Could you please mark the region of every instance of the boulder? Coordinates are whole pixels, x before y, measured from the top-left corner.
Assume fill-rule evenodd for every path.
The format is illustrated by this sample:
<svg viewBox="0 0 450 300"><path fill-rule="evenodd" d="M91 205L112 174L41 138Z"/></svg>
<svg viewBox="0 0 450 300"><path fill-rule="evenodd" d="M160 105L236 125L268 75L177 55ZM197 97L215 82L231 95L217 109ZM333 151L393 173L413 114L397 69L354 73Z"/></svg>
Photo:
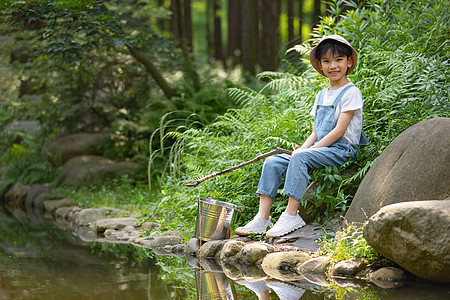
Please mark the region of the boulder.
<svg viewBox="0 0 450 300"><path fill-rule="evenodd" d="M371 217L363 229L364 237L371 246L383 256L393 261L410 272L425 279L442 282L450 282L450 200L443 200L439 201L423 201L399 203L384 207L378 213Z"/></svg>
<svg viewBox="0 0 450 300"><path fill-rule="evenodd" d="M396 203L421 200L443 200L450 196L450 177L448 173L450 166L450 118L438 118L423 121L407 129L395 139L390 144L377 159L363 179L345 217L348 222L362 223L384 206Z"/></svg>
<svg viewBox="0 0 450 300"><path fill-rule="evenodd" d="M124 229L128 226L136 226L139 221L135 218L129 217L127 218L112 218L100 219L96 221L95 228L97 232L103 232L108 229Z"/></svg>
<svg viewBox="0 0 450 300"><path fill-rule="evenodd" d="M48 187L44 185L40 184L35 184L31 186L28 192L27 196L25 200L25 206L28 207L33 207L35 199L40 195L44 193L48 193L48 195L51 191L52 190Z"/></svg>
<svg viewBox="0 0 450 300"><path fill-rule="evenodd" d="M65 163L61 172L57 179L58 183L61 184L78 187L88 185L94 185L101 186L106 180L120 177L124 175L129 175L131 176L137 172L140 168L139 164L131 162L117 162L98 156L79 156L71 159Z"/></svg>
<svg viewBox="0 0 450 300"><path fill-rule="evenodd" d="M20 206L24 207L25 201L30 187L20 182L16 182L18 183L13 184L5 194L4 197L6 203L11 206Z"/></svg>
<svg viewBox="0 0 450 300"><path fill-rule="evenodd" d="M40 122L36 120L19 120L8 124L3 127L4 132L8 135L11 136L19 136L15 133L19 132L22 133L36 133L38 130L40 126Z"/></svg>
<svg viewBox="0 0 450 300"><path fill-rule="evenodd" d="M233 240L228 240L224 245L220 253L220 260L228 264L232 264L236 263L237 257L236 259L236 255L246 244L245 242Z"/></svg>
<svg viewBox="0 0 450 300"><path fill-rule="evenodd" d="M199 257L204 258L214 258L216 255L222 248L225 242L224 240L212 240L203 244L200 249L199 256Z"/></svg>
<svg viewBox="0 0 450 300"><path fill-rule="evenodd" d="M11 182L1 180L0 183L0 203L6 202L5 196L6 194L10 189L13 184L14 183L9 183Z"/></svg>
<svg viewBox="0 0 450 300"><path fill-rule="evenodd" d="M104 208L92 209L93 208L88 209L84 209L76 213L73 218L73 222L77 225L82 226L88 226L92 223L96 222L98 220L102 219L120 217L129 215L129 212L113 208L103 207Z"/></svg>
<svg viewBox="0 0 450 300"><path fill-rule="evenodd" d="M406 278L405 272L403 270L393 267L385 267L377 270L369 274L369 278L373 283L382 288L396 288L404 285Z"/></svg>
<svg viewBox="0 0 450 300"><path fill-rule="evenodd" d="M100 133L75 133L73 134L64 134L58 135L52 138L45 143L41 150L41 155L43 158L48 160L57 166L63 165L67 161L78 156L100 154L97 150L100 146L102 146L109 141L109 137L107 135Z"/></svg>
<svg viewBox="0 0 450 300"><path fill-rule="evenodd" d="M197 256L197 254L201 246L201 244L200 240L196 238L193 238L189 240L186 245L186 257L191 256L189 257L193 257Z"/></svg>
<svg viewBox="0 0 450 300"><path fill-rule="evenodd" d="M52 195L52 193L50 192L43 192L33 199L33 201L31 205L36 208L43 209L44 207L44 202L50 200L57 200L64 199L64 195Z"/></svg>
<svg viewBox="0 0 450 300"><path fill-rule="evenodd" d="M330 257L326 256L319 256L321 257L316 257L308 260L304 262L304 263L300 265L299 270L302 274L309 273L315 273L324 274L328 272L328 269L332 261Z"/></svg>
<svg viewBox="0 0 450 300"><path fill-rule="evenodd" d="M64 228L70 228L71 221L74 213L81 210L80 208L76 207L71 207L67 206L69 207L61 207L56 209L53 214L53 217L56 223L60 226Z"/></svg>
<svg viewBox="0 0 450 300"><path fill-rule="evenodd" d="M345 277L356 276L360 274L365 271L368 265L368 261L365 260L361 258L349 258L351 259L344 260L337 263L333 266L331 270L331 274L334 276L343 276Z"/></svg>
<svg viewBox="0 0 450 300"><path fill-rule="evenodd" d="M304 277L298 271L299 266L311 258L307 253L301 252L274 252L276 253L271 253L265 256L262 262L262 268L267 275L273 278L284 281L293 281L302 279Z"/></svg>
<svg viewBox="0 0 450 300"><path fill-rule="evenodd" d="M148 240L148 242L144 243L141 242L141 244L144 244L149 247L153 249L154 248L163 248L168 245L175 245L180 243L182 239L180 236L159 236L154 239Z"/></svg>
<svg viewBox="0 0 450 300"><path fill-rule="evenodd" d="M267 254L274 252L275 248L271 245L266 243L249 243L251 244L246 244L237 255L237 259L240 264L247 265L252 265L256 264L262 260Z"/></svg>
<svg viewBox="0 0 450 300"><path fill-rule="evenodd" d="M50 214L54 212L59 208L66 207L70 207L74 206L74 202L72 200L68 199L62 199L60 200L48 200L43 203L44 208L46 212L50 213Z"/></svg>

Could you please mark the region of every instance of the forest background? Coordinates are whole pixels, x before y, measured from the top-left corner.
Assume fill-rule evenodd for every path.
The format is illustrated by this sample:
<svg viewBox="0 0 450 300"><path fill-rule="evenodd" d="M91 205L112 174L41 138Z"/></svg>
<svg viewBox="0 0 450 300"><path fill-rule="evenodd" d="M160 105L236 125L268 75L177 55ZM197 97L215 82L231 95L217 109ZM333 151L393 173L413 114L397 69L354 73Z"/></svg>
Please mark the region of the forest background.
<svg viewBox="0 0 450 300"><path fill-rule="evenodd" d="M240 223L254 215L258 200L255 193L262 162L207 181L195 189L184 186L206 175L246 161L277 146L290 149L304 140L312 129L312 120L309 114L316 93L328 82L310 67L307 53L322 35L340 34L346 37L359 53L358 67L349 77L363 92L365 117L364 130L372 143L359 154L358 160L349 170L330 168L313 172L313 178L318 184L311 200L302 201L317 223L325 227L332 217L345 213L361 180L377 157L394 138L409 127L425 119L449 116L449 0L420 1L403 0L331 1L296 0L162 1L140 0L26 1L5 0L0 5L1 16L0 83L1 166L7 166L1 177L2 184L13 182L48 184L75 201L79 207L111 206L141 213L141 220L158 221L161 230L176 229L186 233L187 239L194 231L198 195L236 204L243 209ZM118 178L100 187L88 186L82 188L56 187L55 180L60 170L41 158L40 149L49 138L62 132L99 132L109 133L112 143L101 148L104 156L117 160L129 160L142 164L142 172L135 177ZM26 132L10 130L10 123L21 120L37 120L40 126ZM281 194L271 215L276 219L287 203Z"/></svg>

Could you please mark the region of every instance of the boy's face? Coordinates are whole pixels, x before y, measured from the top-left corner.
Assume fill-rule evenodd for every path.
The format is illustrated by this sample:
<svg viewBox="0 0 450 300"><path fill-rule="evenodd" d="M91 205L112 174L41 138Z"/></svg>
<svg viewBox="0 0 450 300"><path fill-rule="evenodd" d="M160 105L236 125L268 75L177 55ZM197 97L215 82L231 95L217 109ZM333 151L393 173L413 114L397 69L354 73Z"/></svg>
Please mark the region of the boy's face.
<svg viewBox="0 0 450 300"><path fill-rule="evenodd" d="M344 55L336 54L338 55L333 55L330 50L319 60L319 66L320 70L322 70L326 77L327 77L333 82L338 82L346 78L346 73L348 69L354 64L351 57L348 58Z"/></svg>

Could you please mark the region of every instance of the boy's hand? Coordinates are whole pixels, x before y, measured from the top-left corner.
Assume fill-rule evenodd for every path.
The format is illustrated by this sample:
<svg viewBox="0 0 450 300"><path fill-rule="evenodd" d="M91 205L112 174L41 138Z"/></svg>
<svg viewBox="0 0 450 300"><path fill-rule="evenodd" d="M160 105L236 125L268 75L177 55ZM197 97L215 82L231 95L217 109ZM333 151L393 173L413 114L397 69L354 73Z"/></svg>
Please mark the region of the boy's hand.
<svg viewBox="0 0 450 300"><path fill-rule="evenodd" d="M288 157L290 158L296 153L306 150L307 149L301 149L299 145L295 145L294 150L290 156Z"/></svg>

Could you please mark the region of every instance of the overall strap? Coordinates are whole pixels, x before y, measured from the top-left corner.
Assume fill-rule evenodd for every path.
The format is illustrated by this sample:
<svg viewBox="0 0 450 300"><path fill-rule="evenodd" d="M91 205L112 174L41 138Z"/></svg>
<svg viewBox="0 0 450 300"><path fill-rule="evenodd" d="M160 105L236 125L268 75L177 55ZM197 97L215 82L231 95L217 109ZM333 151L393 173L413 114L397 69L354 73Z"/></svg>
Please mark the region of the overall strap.
<svg viewBox="0 0 450 300"><path fill-rule="evenodd" d="M317 106L322 106L323 98L323 96L326 91L326 89L324 89L320 91L319 94L317 104Z"/></svg>
<svg viewBox="0 0 450 300"><path fill-rule="evenodd" d="M333 108L335 108L347 90L354 86L354 84L350 84L344 88L338 95L334 101L332 105Z"/></svg>

